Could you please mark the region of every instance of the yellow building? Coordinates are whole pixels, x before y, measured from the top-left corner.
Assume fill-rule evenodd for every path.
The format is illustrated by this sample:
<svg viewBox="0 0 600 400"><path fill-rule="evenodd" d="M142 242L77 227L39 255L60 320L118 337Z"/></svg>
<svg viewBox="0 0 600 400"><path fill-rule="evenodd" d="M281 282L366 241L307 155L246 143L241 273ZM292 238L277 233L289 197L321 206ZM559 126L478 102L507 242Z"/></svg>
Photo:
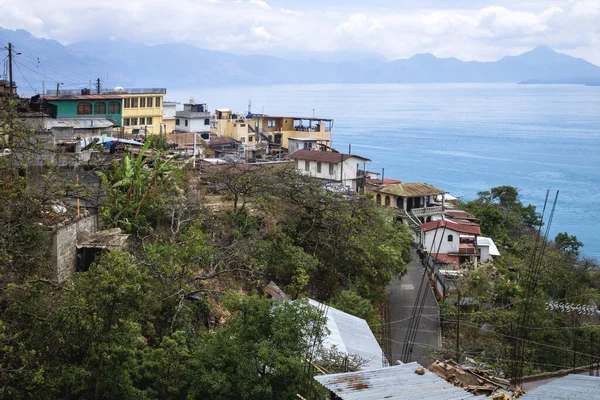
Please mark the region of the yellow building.
<svg viewBox="0 0 600 400"><path fill-rule="evenodd" d="M126 133L131 133L135 130L142 132L146 131L149 134L155 134L166 133L168 129L164 126L163 119L163 99L166 93L166 88L138 88L126 89L118 87L111 92L123 96L122 125Z"/></svg>
<svg viewBox="0 0 600 400"><path fill-rule="evenodd" d="M333 127L333 119L312 117L274 116L262 114L237 114L227 109L216 109L211 124L211 135L230 137L242 143L243 146L252 146L261 143L279 146L288 149L288 138L311 138L318 139L319 143L331 146L331 131Z"/></svg>

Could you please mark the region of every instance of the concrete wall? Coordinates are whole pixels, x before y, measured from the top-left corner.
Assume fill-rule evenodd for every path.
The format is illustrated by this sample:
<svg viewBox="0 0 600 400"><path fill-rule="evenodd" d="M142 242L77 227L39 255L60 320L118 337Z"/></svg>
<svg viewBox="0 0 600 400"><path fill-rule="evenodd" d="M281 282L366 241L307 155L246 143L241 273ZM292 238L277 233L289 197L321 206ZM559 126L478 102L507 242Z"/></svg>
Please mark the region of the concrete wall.
<svg viewBox="0 0 600 400"><path fill-rule="evenodd" d="M447 228L438 228L440 229L423 232L423 240L422 242L426 251L433 253L440 253L444 254L453 253L451 254L458 253L460 240L460 234ZM452 235L452 242L448 241L449 235ZM438 232L436 237L436 231ZM435 244L434 241L434 236L435 238Z"/></svg>
<svg viewBox="0 0 600 400"><path fill-rule="evenodd" d="M175 124L175 130L178 132L210 132L210 118L193 118L177 117L177 120L179 120L179 125ZM187 120L187 127L185 124Z"/></svg>
<svg viewBox="0 0 600 400"><path fill-rule="evenodd" d="M91 215L79 219L65 226L57 228L53 235L52 248L52 263L56 269L58 282L62 282L70 278L75 273L77 265L77 234L81 231L96 232L97 228L97 215Z"/></svg>
<svg viewBox="0 0 600 400"><path fill-rule="evenodd" d="M88 117L93 116L100 117L104 117L115 121L115 126L121 126L123 109L122 99L91 100L68 100L52 100L47 102L57 107L57 117ZM82 102L87 102L92 104L92 114L77 114L77 105ZM109 104L111 102L118 102L121 112L117 114L108 114ZM99 114L95 113L95 103L105 103L105 108L107 113Z"/></svg>

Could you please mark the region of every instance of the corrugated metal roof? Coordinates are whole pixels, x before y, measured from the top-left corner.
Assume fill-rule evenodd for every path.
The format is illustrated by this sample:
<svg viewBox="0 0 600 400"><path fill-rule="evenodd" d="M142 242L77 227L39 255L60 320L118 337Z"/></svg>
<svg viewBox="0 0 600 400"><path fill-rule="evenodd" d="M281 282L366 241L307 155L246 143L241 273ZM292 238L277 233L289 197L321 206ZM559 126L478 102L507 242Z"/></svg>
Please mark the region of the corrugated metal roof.
<svg viewBox="0 0 600 400"><path fill-rule="evenodd" d="M424 183L414 182L416 183L401 183L396 185L392 185L386 186L376 191L387 194L391 194L399 196L410 197L424 196L429 195L443 194L446 192L431 185Z"/></svg>
<svg viewBox="0 0 600 400"><path fill-rule="evenodd" d="M381 368L384 356L381 348L367 323L364 319L357 317L339 310L332 307L327 307L327 327L331 333L323 340L323 345L328 348L336 346L337 350L342 351L351 355L357 355L367 362L361 369L368 369ZM323 309L323 305L315 300L309 299L309 303L318 308Z"/></svg>
<svg viewBox="0 0 600 400"><path fill-rule="evenodd" d="M75 129L107 128L114 126L115 122L111 120L104 118L59 118L54 119L50 118L46 118L45 122L46 126L46 129L51 129L57 127L69 127Z"/></svg>
<svg viewBox="0 0 600 400"><path fill-rule="evenodd" d="M448 400L472 399L476 396L447 382L428 370L422 375L415 373L415 369L420 366L417 362L407 364L377 369L356 372L317 376L313 378L343 400L351 400L358 399L362 400L395 399L425 399Z"/></svg>
<svg viewBox="0 0 600 400"><path fill-rule="evenodd" d="M123 96L112 94L99 94L101 95L93 94L88 95L78 95L48 96L44 96L44 99L50 101L76 100L103 100L118 99L122 99Z"/></svg>
<svg viewBox="0 0 600 400"><path fill-rule="evenodd" d="M526 393L521 399L526 400L581 400L600 399L600 377L572 374L565 377L559 378L554 380L549 383L540 386Z"/></svg>

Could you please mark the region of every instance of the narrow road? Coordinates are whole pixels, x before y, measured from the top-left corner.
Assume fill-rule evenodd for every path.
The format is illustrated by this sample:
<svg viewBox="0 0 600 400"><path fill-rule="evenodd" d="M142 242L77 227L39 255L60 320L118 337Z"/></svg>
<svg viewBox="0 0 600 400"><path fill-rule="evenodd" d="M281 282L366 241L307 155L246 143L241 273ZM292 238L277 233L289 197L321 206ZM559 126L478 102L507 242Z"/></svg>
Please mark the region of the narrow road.
<svg viewBox="0 0 600 400"><path fill-rule="evenodd" d="M390 365L396 365L396 361L400 360L407 330L411 319L413 309L423 275L424 269L415 250L411 249L412 261L407 265L408 273L400 279L396 278L391 281L386 290L388 297L388 332L389 343L385 346L390 354L388 354ZM414 340L415 343L410 361L416 361L426 367L434 361L429 355L430 350L441 346L441 335L438 316L439 312L438 304L428 280L426 280L424 290L426 295L418 330Z"/></svg>

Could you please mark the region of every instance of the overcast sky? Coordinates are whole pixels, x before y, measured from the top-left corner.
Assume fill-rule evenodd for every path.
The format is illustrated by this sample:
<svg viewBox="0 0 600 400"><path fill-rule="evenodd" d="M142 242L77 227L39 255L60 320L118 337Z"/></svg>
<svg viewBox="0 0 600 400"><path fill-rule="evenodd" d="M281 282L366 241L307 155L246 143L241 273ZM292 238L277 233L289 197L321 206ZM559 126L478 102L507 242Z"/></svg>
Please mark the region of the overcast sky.
<svg viewBox="0 0 600 400"><path fill-rule="evenodd" d="M23 28L35 35L67 43L84 40L125 40L150 44L184 42L204 48L240 53L299 54L307 51L377 53L390 59L407 58L417 53L429 52L439 57L455 57L465 60L496 60L505 55L518 54L539 45L548 45L559 51L584 58L600 66L600 0L521 0L476 1L472 0L370 0L139 0L0 0L0 26L10 29Z"/></svg>

